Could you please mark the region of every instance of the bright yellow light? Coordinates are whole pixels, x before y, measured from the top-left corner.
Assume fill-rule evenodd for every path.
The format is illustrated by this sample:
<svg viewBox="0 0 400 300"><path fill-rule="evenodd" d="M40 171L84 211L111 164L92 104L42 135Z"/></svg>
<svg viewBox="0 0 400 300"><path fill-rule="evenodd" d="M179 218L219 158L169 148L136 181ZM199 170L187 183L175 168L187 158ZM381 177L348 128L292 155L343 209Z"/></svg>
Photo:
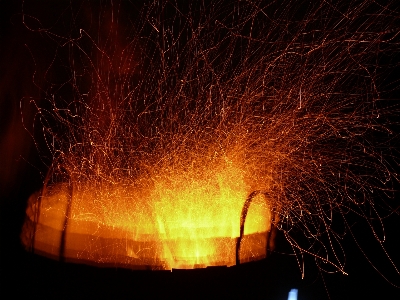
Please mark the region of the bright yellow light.
<svg viewBox="0 0 400 300"><path fill-rule="evenodd" d="M246 183L245 173L231 163L226 162L213 169L208 165L198 169L175 172L164 171L153 174L151 182L146 188L130 185L116 184L73 183L72 188L66 183L52 184L45 189L41 198L36 194L30 197L27 212L27 220L22 234L24 243L28 248L33 247L35 251L57 259L62 254L66 260L104 265L116 265L134 268L168 269L175 268L195 268L220 265L235 265L235 249L240 227L240 216L244 202L251 191L251 187ZM241 261L248 261L263 258L266 254L266 234L270 229L271 219L268 199L259 194L253 201L247 216L240 256ZM60 249L64 233L64 249Z"/></svg>

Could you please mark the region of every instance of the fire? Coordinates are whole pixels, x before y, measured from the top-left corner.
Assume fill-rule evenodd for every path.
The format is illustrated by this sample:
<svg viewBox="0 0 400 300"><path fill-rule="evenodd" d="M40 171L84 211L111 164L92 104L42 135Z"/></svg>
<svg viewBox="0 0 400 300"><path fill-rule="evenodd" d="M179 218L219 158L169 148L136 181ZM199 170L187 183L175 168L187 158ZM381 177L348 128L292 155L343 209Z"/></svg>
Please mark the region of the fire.
<svg viewBox="0 0 400 300"><path fill-rule="evenodd" d="M153 175L150 182L145 180L147 187L117 183L98 186L87 183L53 183L44 188L41 195L33 194L30 199L27 214L28 218L23 231L23 242L37 252L52 257L78 262L94 263L98 265L118 265L133 268L167 269L176 268L198 268L210 266L225 265L230 266L236 264L236 255L235 251L240 232L240 219L244 202L251 191L251 187L246 181L246 174L226 158L219 166L213 168L209 165L201 167L193 163L187 170L174 174L167 171ZM247 215L240 255L241 262L259 259L265 257L267 248L267 234L271 228L270 200L261 195L254 197Z"/></svg>
<svg viewBox="0 0 400 300"><path fill-rule="evenodd" d="M381 245L385 239L383 221L397 209L389 194L398 184L396 131L398 111L393 98L399 87L397 78L390 81L386 74L397 70L398 38L398 16L392 15L398 6L395 0L382 7L373 1L308 4L292 1L253 4L249 1L211 1L209 5L201 1L176 2L154 0L145 5L138 12L132 3L113 1L95 8L86 3L81 6L69 2L55 27L43 25L24 8L23 24L32 34L49 39L55 48L39 86L36 72L33 78L43 95L40 99L21 99L21 111L32 111L32 124L25 124L42 156L43 166L50 169L41 191L29 199L22 239L28 249L60 260L136 268L167 269L228 265L265 257L270 243L271 228L278 230L290 245L303 271L303 254L314 256L324 272L338 271L345 274L345 253L342 246L344 236L353 230L347 216L367 221L374 239ZM397 272L397 267L383 248L384 254Z"/></svg>

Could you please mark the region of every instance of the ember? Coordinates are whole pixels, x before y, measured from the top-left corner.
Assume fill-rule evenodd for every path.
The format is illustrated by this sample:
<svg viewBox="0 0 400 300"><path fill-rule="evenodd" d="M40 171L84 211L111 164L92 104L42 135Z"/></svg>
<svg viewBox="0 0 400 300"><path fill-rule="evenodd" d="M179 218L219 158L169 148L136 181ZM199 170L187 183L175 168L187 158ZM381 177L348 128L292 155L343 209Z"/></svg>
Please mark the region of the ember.
<svg viewBox="0 0 400 300"><path fill-rule="evenodd" d="M26 213L27 217L21 236L26 249L58 259L99 265L157 269L192 268L234 264L264 258L273 246L273 231L280 231L292 248L303 274L303 254L314 256L322 271L345 273L345 253L341 244L343 235L353 232L347 217L353 214L367 222L372 236L381 245L388 264L398 274L397 267L383 247L384 233L383 220L393 212L395 205L388 200L398 179L394 164L396 159L394 121L398 116L397 105L381 99L398 89L398 81L390 82L381 76L397 64L387 57L398 52L398 17L395 0L385 6L366 0L348 4L346 0L336 4L286 1L262 1L257 5L251 1L212 1L206 6L202 0L179 5L176 1L150 1L138 12L124 2L113 2L98 9L86 4L78 8L68 1L71 16L63 14L54 26L45 26L24 7L23 23L32 33L47 37L55 43L54 58L46 70L43 99L22 99L22 111L36 111L33 127L42 129L40 136L31 129L37 148L43 150L43 161L49 169L41 191L30 197ZM73 22L71 28L59 28L68 22ZM47 78L52 74L61 81Z"/></svg>
<svg viewBox="0 0 400 300"><path fill-rule="evenodd" d="M98 187L80 183L60 183L46 186L40 195L35 194L30 197L27 213L28 218L23 231L23 240L25 245L37 252L48 256L78 262L95 262L99 265L118 265L133 268L167 269L176 268L195 268L219 265L234 265L236 261L236 245L239 234L242 206L249 190L241 171L228 164L225 169L217 171L209 169L200 179L185 177L180 172L176 178L169 174L168 177L157 176L151 190L140 189L131 185L111 184ZM255 196L247 214L244 232L245 236L241 243L240 256L241 262L258 259L265 257L267 248L267 234L271 226L271 216L268 201L263 195Z"/></svg>

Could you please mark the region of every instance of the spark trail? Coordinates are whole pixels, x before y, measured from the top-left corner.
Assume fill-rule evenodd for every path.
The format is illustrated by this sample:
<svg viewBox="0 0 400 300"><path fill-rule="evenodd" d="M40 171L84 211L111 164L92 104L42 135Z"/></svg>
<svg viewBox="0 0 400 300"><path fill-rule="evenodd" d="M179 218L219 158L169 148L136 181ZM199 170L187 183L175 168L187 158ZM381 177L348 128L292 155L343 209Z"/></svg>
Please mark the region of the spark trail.
<svg viewBox="0 0 400 300"><path fill-rule="evenodd" d="M302 255L311 255L328 271L345 272L345 253L340 244L344 234L352 234L348 216L357 215L365 221L398 276L398 268L384 249L384 219L396 212L393 190L398 181L396 118L399 112L395 91L399 90L399 82L388 76L398 67L399 31L399 10L395 0L385 5L365 0L346 3L287 1L282 2L222 1L183 3L172 1L146 2L138 16L130 16L131 7L123 2L93 8L86 2L80 5L68 4L68 20L74 20L69 28L46 27L24 10L24 22L27 29L53 40L58 51L48 73L67 68L65 81L43 89L46 95L44 101L23 101L21 105L31 105L37 109L35 126L43 128L45 150L52 155L42 158L50 170L39 198L34 194L29 201L27 228L41 224L60 232L85 235L78 244L78 237L65 239L73 257L100 263L116 263L121 255L125 264L161 260L160 268L205 266L212 264L234 264L235 240L239 235L241 210L246 199L253 191L263 191L251 205L244 230L249 242L241 248L248 260L264 258L267 245L266 233L273 227L282 232L298 257L301 266ZM27 247L36 247L35 237L23 238ZM59 234L50 255L59 256ZM90 243L88 236L95 237L99 243ZM212 246L206 240L221 239ZM228 252L226 259L219 256Z"/></svg>

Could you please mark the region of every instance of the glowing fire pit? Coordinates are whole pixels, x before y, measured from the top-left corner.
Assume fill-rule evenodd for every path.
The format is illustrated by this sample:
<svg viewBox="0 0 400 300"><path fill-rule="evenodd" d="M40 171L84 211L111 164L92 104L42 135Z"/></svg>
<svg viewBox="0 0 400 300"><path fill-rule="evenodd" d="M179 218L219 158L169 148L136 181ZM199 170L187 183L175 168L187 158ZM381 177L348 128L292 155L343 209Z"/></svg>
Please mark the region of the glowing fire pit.
<svg viewBox="0 0 400 300"><path fill-rule="evenodd" d="M389 77L397 72L399 26L396 1L383 5L370 1L327 3L228 1L156 1L146 2L138 12L135 4L114 0L100 5L67 3L59 17L47 23L24 7L22 23L33 34L33 41L40 36L51 43L48 52L39 42L36 56L46 56L45 63L32 74L32 82L40 91L40 97L24 97L20 102L24 125L33 139L44 166L50 169L41 192L30 196L21 237L26 248L34 252L65 261L143 269L200 268L209 266L230 265L266 257L272 223L290 245L304 276L304 255L313 256L322 272L345 272L344 235L350 235L361 249L353 228L360 216L398 274L398 268L384 247L386 218L398 210L398 204L392 201L398 180L397 164L398 110L395 100L399 81Z"/></svg>
<svg viewBox="0 0 400 300"><path fill-rule="evenodd" d="M93 264L103 266L120 266L137 269L199 268L222 265L232 266L236 263L236 248L239 235L241 214L244 203L250 192L239 169L228 167L218 172L211 171L203 180L191 179L184 174L178 178L170 177L168 181L161 177L152 184L152 189L145 189L130 185L110 184L99 186L81 183L56 183L46 186L41 193L33 194L30 198L26 213L27 217L22 234L22 240L26 247L36 252L56 259ZM248 211L240 248L240 261L244 262L264 258L266 254L268 233L271 227L271 216L267 198L260 193L254 197Z"/></svg>

